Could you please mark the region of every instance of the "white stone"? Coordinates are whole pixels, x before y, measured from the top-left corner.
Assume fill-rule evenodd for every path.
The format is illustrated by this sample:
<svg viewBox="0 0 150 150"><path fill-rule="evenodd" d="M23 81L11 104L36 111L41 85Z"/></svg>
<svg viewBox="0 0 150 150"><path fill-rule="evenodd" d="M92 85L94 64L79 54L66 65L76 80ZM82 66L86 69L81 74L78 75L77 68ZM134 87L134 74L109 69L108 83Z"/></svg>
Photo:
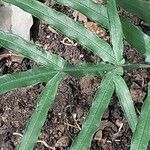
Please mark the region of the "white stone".
<svg viewBox="0 0 150 150"><path fill-rule="evenodd" d="M33 20L32 16L28 13L17 7L13 5L8 5L10 4L2 3L5 5L1 5L0 8L0 28L3 28L1 29L6 30L17 35L22 37L23 38L27 40L30 40L30 31L31 27L33 24ZM0 4L2 4L1 1Z"/></svg>
<svg viewBox="0 0 150 150"><path fill-rule="evenodd" d="M13 5L11 5L12 11L11 22L11 26L12 24L11 29L12 33L16 34L24 38L25 39L30 40L30 31L31 27L33 24L33 20L32 16L28 13L27 13L19 8Z"/></svg>
<svg viewBox="0 0 150 150"><path fill-rule="evenodd" d="M10 5L5 4L5 7L0 1L0 28L4 29L2 30L10 31L11 27L11 17L12 11L10 7Z"/></svg>

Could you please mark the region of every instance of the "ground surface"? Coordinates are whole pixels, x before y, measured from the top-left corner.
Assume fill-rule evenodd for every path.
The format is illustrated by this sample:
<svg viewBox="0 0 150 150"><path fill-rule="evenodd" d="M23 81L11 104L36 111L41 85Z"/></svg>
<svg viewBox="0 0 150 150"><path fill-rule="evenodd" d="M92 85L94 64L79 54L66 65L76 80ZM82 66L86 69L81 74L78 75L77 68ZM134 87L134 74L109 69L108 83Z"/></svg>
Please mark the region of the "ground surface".
<svg viewBox="0 0 150 150"><path fill-rule="evenodd" d="M67 150L73 139L78 133L85 117L91 105L94 94L101 81L100 77L88 77L79 79L68 76L62 82L59 87L58 93L56 97L56 101L52 110L49 111L47 118L39 139L44 141L52 147L62 150ZM22 89L17 89L0 96L0 150L14 150L17 144L20 140L20 136L13 134L18 133L22 133L24 128L36 105L36 101L37 97L43 88L45 84L39 84L35 86ZM114 95L110 104L103 117L100 129L95 135L90 150L128 150L130 145L132 134L125 119L117 98ZM81 45L73 46L67 46L61 42L66 37L61 34L52 32L48 25L41 23L40 24L39 34L37 36L34 28L34 41L47 50L60 55L61 56L72 63L78 63L84 61L93 62L95 63L101 60L91 53L87 52ZM147 90L147 84L150 78L150 72L147 70L141 69L137 70L125 72L124 77L129 87L136 107L137 113L139 113ZM36 66L35 63L25 58L21 61L16 58L10 59L9 57L5 57L0 60L0 73L1 75L14 72L27 70ZM125 43L125 52L124 54L126 61L135 63L144 61L126 41ZM54 8L63 12L72 17L73 11L65 7L61 7L55 4ZM39 142L35 148L36 150L44 150L49 149ZM136 25L141 26L141 21L137 17L131 16L132 20Z"/></svg>

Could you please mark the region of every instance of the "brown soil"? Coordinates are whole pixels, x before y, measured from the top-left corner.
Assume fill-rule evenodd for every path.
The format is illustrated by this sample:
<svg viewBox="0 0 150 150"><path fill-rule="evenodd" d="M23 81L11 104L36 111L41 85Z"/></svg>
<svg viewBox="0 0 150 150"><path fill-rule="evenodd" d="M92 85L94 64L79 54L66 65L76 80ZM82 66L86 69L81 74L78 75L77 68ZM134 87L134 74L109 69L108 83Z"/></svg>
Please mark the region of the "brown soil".
<svg viewBox="0 0 150 150"><path fill-rule="evenodd" d="M49 111L47 118L39 139L44 141L52 147L56 147L56 149L67 150L75 136L79 133L81 127L84 119L91 105L95 93L101 81L100 77L86 77L78 79L70 76L67 76L62 82L59 87L58 93L56 97L56 101L52 110ZM36 107L37 99L45 84L43 83L35 86L21 89L17 89L0 96L0 150L14 150L20 140L20 136L13 134L16 133L22 133L29 118ZM117 98L114 95L108 108L103 116L99 131L95 135L90 150L128 150L130 147L131 138L132 134L126 121ZM57 54L61 56L72 63L78 63L83 61L96 62L100 61L98 57L87 51L81 45L73 46L67 46L61 43L64 37L62 34L55 34L50 31L48 25L40 23L40 28L38 36L33 32L35 42L39 44L47 50ZM147 84L150 78L150 71L143 69L138 69L140 70L126 71L124 77L129 87L136 107L137 113L140 111L147 89ZM23 71L34 67L36 64L28 59L24 58L22 62L13 62L7 57L0 60L0 71L1 75L18 71ZM127 61L136 63L144 60L131 48L129 44L125 42L125 51L124 55ZM60 10L71 16L72 11L66 7L61 7L57 4L54 8ZM34 149L40 150L45 150L49 149L39 142ZM137 25L140 25L140 22L136 20Z"/></svg>

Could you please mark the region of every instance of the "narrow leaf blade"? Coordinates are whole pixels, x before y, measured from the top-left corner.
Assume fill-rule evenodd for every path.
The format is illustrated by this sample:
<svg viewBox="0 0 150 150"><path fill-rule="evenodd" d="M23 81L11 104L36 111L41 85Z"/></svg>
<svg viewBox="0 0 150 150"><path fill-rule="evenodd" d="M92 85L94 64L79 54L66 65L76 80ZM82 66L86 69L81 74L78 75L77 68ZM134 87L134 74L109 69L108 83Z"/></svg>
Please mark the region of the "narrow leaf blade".
<svg viewBox="0 0 150 150"><path fill-rule="evenodd" d="M149 83L148 90L148 95L142 107L140 116L138 122L135 132L134 132L131 144L131 150L147 150L147 147L150 140L150 85Z"/></svg>
<svg viewBox="0 0 150 150"><path fill-rule="evenodd" d="M53 70L49 67L41 67L33 69L23 72L22 72L0 76L0 94L2 94L9 91L14 89L17 88L25 87L29 86L34 85L41 82L45 82L49 80L56 74L57 74L58 71L55 71Z"/></svg>
<svg viewBox="0 0 150 150"><path fill-rule="evenodd" d="M121 19L123 30L124 35L128 42L134 47L142 54L146 57L146 62L150 62L150 37L142 32L139 28L130 23L127 19L123 18L121 18Z"/></svg>
<svg viewBox="0 0 150 150"><path fill-rule="evenodd" d="M35 62L40 63L44 65L48 65L54 68L62 68L64 66L65 62L65 60L60 57L59 57L56 55L46 52L44 49L40 48L34 44L25 40L24 39L20 37L15 35L8 32L3 32L5 31L0 30L0 45L7 49L11 50L12 51L21 54L26 57L29 58L33 59Z"/></svg>
<svg viewBox="0 0 150 150"><path fill-rule="evenodd" d="M95 21L102 25L108 29L109 27L109 23L107 15L107 11L106 7L100 4L98 5L91 0L55 0L57 3L71 7L76 10L89 17L90 19Z"/></svg>
<svg viewBox="0 0 150 150"><path fill-rule="evenodd" d="M83 124L82 128L80 132L76 138L75 139L70 149L71 150L87 150L90 145L92 138L94 134L98 128L100 124L101 120L102 117L104 113L107 108L110 101L113 93L114 91L114 86L112 78L113 75L108 73L104 79L102 81L101 85L98 90L96 94L90 110L88 115L84 123Z"/></svg>
<svg viewBox="0 0 150 150"><path fill-rule="evenodd" d="M118 13L116 5L116 1L114 0L108 0L107 2L108 17L110 25L110 31L111 39L113 47L113 50L117 61L119 62L123 62L123 36L122 27Z"/></svg>
<svg viewBox="0 0 150 150"><path fill-rule="evenodd" d="M67 6L71 7L76 10L82 13L88 17L92 20L93 20L98 23L104 25L106 21L107 22L105 27L108 29L109 29L109 22L107 12L107 8L103 6L100 4L96 4L92 2L88 2L92 0L75 0L77 1L71 0L55 0L58 2ZM140 30L135 26L133 24L126 20L122 17L119 18L121 18L122 28L124 35L126 39L138 52L142 54L146 57L147 57L146 61L149 62L150 62L150 55L149 57L150 51L150 37L149 37ZM105 18L105 22L103 19L98 19L101 18ZM122 2L125 2L127 0L122 0ZM77 5L74 5L74 1L75 3ZM136 6L137 5L133 6L136 7ZM102 13L103 12L105 13Z"/></svg>
<svg viewBox="0 0 150 150"><path fill-rule="evenodd" d="M142 19L149 23L150 23L150 2L148 2L145 0L117 0L118 5L122 7L126 10L138 16Z"/></svg>
<svg viewBox="0 0 150 150"><path fill-rule="evenodd" d="M22 140L21 139L21 144L19 145L18 150L32 150L37 140L41 130L42 126L43 126L47 116L48 111L52 106L54 102L58 87L59 83L63 77L64 75L58 73L57 75L56 75L49 81L44 89L41 94L39 98L39 101L35 110L31 117L24 134Z"/></svg>
<svg viewBox="0 0 150 150"><path fill-rule="evenodd" d="M73 39L74 39L86 47L91 51L99 56L105 61L112 62L110 63L116 64L116 61L111 48L109 44L103 40L101 39L93 33L80 24L76 22L70 18L63 14L35 0L21 0L23 1L17 0L4 0L4 1L15 5L30 13L40 19L48 23L55 28L63 33L67 36Z"/></svg>
<svg viewBox="0 0 150 150"><path fill-rule="evenodd" d="M135 131L137 123L137 117L134 106L131 96L131 95L125 82L122 78L121 76L117 75L116 75L113 80L115 85L116 91L116 93L119 99L119 101L121 105L124 112L126 118L133 133Z"/></svg>

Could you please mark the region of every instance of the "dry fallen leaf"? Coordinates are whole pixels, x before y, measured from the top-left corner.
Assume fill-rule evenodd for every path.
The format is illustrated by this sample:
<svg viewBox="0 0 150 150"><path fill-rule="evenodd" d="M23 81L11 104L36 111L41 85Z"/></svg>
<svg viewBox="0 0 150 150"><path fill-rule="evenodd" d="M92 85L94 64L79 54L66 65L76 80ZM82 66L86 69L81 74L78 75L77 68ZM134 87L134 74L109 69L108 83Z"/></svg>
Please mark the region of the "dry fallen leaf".
<svg viewBox="0 0 150 150"><path fill-rule="evenodd" d="M109 39L109 36L108 38L106 30L96 23L92 22L93 21L88 21L88 18L79 12L78 11L74 11L73 13L74 19L75 21L79 21L83 23L85 27L91 31L96 34L100 37L104 39L106 41L110 40Z"/></svg>
<svg viewBox="0 0 150 150"><path fill-rule="evenodd" d="M102 130L98 130L95 135L94 138L94 140L99 141L101 141L102 137Z"/></svg>
<svg viewBox="0 0 150 150"><path fill-rule="evenodd" d="M106 2L106 0L92 0L93 2L101 4L105 4Z"/></svg>
<svg viewBox="0 0 150 150"><path fill-rule="evenodd" d="M80 13L81 12L75 11L73 12L74 20L77 21L77 20L84 23L87 22L87 17Z"/></svg>
<svg viewBox="0 0 150 150"><path fill-rule="evenodd" d="M55 147L67 147L69 143L69 137L67 136L63 136L56 142Z"/></svg>
<svg viewBox="0 0 150 150"><path fill-rule="evenodd" d="M84 24L86 28L87 28L94 33L96 33L99 37L104 38L108 35L107 34L106 30L96 23L92 22L87 22L85 23Z"/></svg>

